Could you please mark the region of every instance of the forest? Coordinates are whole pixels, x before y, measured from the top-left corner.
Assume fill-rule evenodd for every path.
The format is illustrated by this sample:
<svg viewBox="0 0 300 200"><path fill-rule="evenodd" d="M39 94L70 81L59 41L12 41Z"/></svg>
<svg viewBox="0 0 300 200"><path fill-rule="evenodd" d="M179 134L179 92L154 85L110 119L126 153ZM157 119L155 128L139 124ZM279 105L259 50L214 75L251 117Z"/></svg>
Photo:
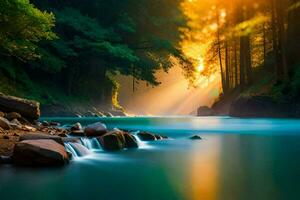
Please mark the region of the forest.
<svg viewBox="0 0 300 200"><path fill-rule="evenodd" d="M233 100L240 96L266 96L276 102L298 106L300 98L300 60L299 53L300 37L300 25L298 20L300 5L299 0L234 0L230 1L210 0L126 0L122 1L90 0L84 2L77 0L68 1L28 0L1 0L0 21L1 25L0 36L0 91L9 94L37 100L44 105L62 105L74 103L101 106L122 110L122 106L118 103L118 92L120 84L115 77L122 75L132 77L133 91L135 83L144 82L154 87L160 84L155 75L159 71L167 71L176 64L183 68L183 74L190 83L190 87L206 87L214 81L220 81L219 96L215 104Z"/></svg>
<svg viewBox="0 0 300 200"><path fill-rule="evenodd" d="M217 0L213 1L204 0L200 2L196 0L189 0L183 4L188 21L189 29L184 30L186 39L185 47L195 43L200 44L193 52L188 51L188 55L198 63L202 75L208 77L214 76L220 74L221 89L220 102L228 96L245 95L260 95L267 96L278 102L298 104L300 95L300 60L299 56L300 34L300 26L299 22L300 12L300 2L297 0L243 0L221 1ZM189 69L190 73L198 71L194 69L197 64ZM194 73L193 79L198 75ZM194 54L195 50L198 54Z"/></svg>
<svg viewBox="0 0 300 200"><path fill-rule="evenodd" d="M160 84L154 75L157 70L168 70L172 65L169 58L172 57L183 63L188 63L181 52L177 45L180 39L178 27L184 25L184 20L179 9L179 1L163 0L143 0L139 1L129 0L120 1L92 0L84 1L74 0L70 1L48 0L31 1L27 0L5 0L0 2L0 21L1 25L0 36L0 77L0 90L5 93L37 100L45 104L61 104L72 102L101 104L108 105L112 102L116 109L120 108L117 100L118 84L115 79L118 74L134 76L134 81L144 81L153 86ZM166 6L170 9L165 11Z"/></svg>

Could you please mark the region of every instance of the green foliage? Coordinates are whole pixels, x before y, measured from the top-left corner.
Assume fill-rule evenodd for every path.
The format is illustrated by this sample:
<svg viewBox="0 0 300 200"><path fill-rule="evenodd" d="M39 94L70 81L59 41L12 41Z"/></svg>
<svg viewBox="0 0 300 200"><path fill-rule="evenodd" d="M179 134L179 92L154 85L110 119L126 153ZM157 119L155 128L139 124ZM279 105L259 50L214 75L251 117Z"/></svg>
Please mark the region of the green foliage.
<svg viewBox="0 0 300 200"><path fill-rule="evenodd" d="M178 20L180 13L178 9L179 1L169 0L142 0L138 2L134 0L110 0L88 0L84 1L78 0L66 1L30 0L3 0L0 4L0 23L4 28L0 30L0 52L10 57L17 57L22 60L31 60L27 63L18 62L11 65L6 64L0 67L0 72L5 72L7 76L15 80L17 85L23 83L26 92L29 87L35 98L42 101L52 101L60 95L52 95L52 93L70 96L83 96L87 98L92 98L102 101L110 98L117 109L122 109L118 103L118 84L113 77L120 74L134 76L138 80L144 81L152 85L159 85L154 73L162 69L167 71L172 65L168 57L172 56L182 59L181 54L176 47L179 40ZM21 75L17 75L20 69L25 83L18 79ZM44 85L55 89L46 92ZM56 22L54 28L54 17ZM39 10L46 10L46 13ZM164 6L168 6L167 11Z"/></svg>
<svg viewBox="0 0 300 200"><path fill-rule="evenodd" d="M55 38L57 36L52 31L54 24L54 15L50 13L40 11L36 8L27 0L1 0L0 5L0 22L1 26L0 33L0 52L5 55L14 56L22 60L26 60L33 59L39 57L39 56L35 51L37 47L37 42L46 39L50 40Z"/></svg>

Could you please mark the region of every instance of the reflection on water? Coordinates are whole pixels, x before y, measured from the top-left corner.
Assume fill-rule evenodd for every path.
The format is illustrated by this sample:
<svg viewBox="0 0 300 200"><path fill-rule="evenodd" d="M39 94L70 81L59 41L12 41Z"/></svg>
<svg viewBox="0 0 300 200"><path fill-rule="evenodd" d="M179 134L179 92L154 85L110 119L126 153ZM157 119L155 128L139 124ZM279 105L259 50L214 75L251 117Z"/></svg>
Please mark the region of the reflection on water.
<svg viewBox="0 0 300 200"><path fill-rule="evenodd" d="M25 169L6 167L0 167L0 194L1 200L12 199L34 199L38 200L69 199L93 199L118 200L122 199L137 200L237 200L295 200L300 199L300 185L298 181L300 174L300 124L298 120L262 119L245 120L226 118L155 118L122 119L104 119L109 127L115 127L118 122L125 129L132 130L138 128L145 130L158 130L173 138L173 140L151 142L143 143L147 148L109 153L102 151L95 151L83 159L78 159L65 168L57 169ZM200 133L204 140L198 141L192 141L187 138L196 132ZM75 119L65 119L61 122L73 123ZM84 122L88 123L97 119L80 119Z"/></svg>
<svg viewBox="0 0 300 200"><path fill-rule="evenodd" d="M216 137L211 137L210 142L206 142L196 143L192 144L192 151L189 155L189 160L190 158L189 165L190 173L187 181L190 182L191 191L188 191L187 196L191 197L190 199L196 200L201 199L217 199L218 191L219 178L218 171L219 160L220 150L220 138ZM209 148L209 146L213 146L213 149Z"/></svg>

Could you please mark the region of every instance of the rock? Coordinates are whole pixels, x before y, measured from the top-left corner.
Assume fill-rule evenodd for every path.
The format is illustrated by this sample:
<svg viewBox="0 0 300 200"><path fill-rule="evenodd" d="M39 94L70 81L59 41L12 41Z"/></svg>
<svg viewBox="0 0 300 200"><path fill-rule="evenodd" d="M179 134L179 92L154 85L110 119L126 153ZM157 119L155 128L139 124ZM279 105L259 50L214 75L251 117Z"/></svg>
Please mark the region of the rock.
<svg viewBox="0 0 300 200"><path fill-rule="evenodd" d="M112 113L108 112L104 112L103 114L107 117L114 117Z"/></svg>
<svg viewBox="0 0 300 200"><path fill-rule="evenodd" d="M13 121L12 119L10 123L15 125L22 126L22 125L19 121L18 119L13 119Z"/></svg>
<svg viewBox="0 0 300 200"><path fill-rule="evenodd" d="M193 140L202 140L202 137L198 135L193 135L195 136L191 136L190 139Z"/></svg>
<svg viewBox="0 0 300 200"><path fill-rule="evenodd" d="M4 135L3 138L4 139L9 139L9 136L8 135Z"/></svg>
<svg viewBox="0 0 300 200"><path fill-rule="evenodd" d="M123 149L125 146L125 145L122 141L119 134L115 133L109 133L104 135L99 138L98 139L103 149L109 151L114 151Z"/></svg>
<svg viewBox="0 0 300 200"><path fill-rule="evenodd" d="M37 131L37 129L31 126L25 125L21 128L25 131L28 131L33 132Z"/></svg>
<svg viewBox="0 0 300 200"><path fill-rule="evenodd" d="M125 148L136 148L140 147L138 145L138 143L135 137L132 135L128 133L125 133L124 131L123 135L125 139Z"/></svg>
<svg viewBox="0 0 300 200"><path fill-rule="evenodd" d="M128 115L124 112L120 110L111 110L109 113L114 116L119 116L124 117Z"/></svg>
<svg viewBox="0 0 300 200"><path fill-rule="evenodd" d="M24 166L32 166L36 167L40 166L44 166L48 167L53 166L61 166L66 164L69 162L69 158L64 146L63 146L52 140L43 139L41 140L28 140L17 143L14 148L12 159L14 164Z"/></svg>
<svg viewBox="0 0 300 200"><path fill-rule="evenodd" d="M156 139L155 135L147 132L141 132L136 135L143 141L152 141L156 140Z"/></svg>
<svg viewBox="0 0 300 200"><path fill-rule="evenodd" d="M72 142L68 143L72 148L75 151L76 155L76 156L81 157L85 156L89 154L90 154L90 152L86 147L79 143L75 142L73 142L75 143Z"/></svg>
<svg viewBox="0 0 300 200"><path fill-rule="evenodd" d="M0 164L11 164L12 162L12 160L10 156L0 156Z"/></svg>
<svg viewBox="0 0 300 200"><path fill-rule="evenodd" d="M1 93L0 94L0 110L6 112L16 112L20 114L22 116L31 121L37 120L40 116L40 105L38 102L30 100L28 100L12 96L5 95Z"/></svg>
<svg viewBox="0 0 300 200"><path fill-rule="evenodd" d="M62 138L62 141L65 143L80 143L81 145L81 141L80 138L76 138L66 137L67 138Z"/></svg>
<svg viewBox="0 0 300 200"><path fill-rule="evenodd" d="M229 113L229 115L233 117L293 117L297 116L297 112L296 105L294 105L290 103L278 102L271 97L267 96L241 96L232 102Z"/></svg>
<svg viewBox="0 0 300 200"><path fill-rule="evenodd" d="M5 116L5 118L9 120L10 121L14 119L21 119L22 117L19 113L15 112L9 112L11 113L7 113Z"/></svg>
<svg viewBox="0 0 300 200"><path fill-rule="evenodd" d="M77 123L73 125L70 129L72 131L82 131L83 130L82 126L78 121Z"/></svg>
<svg viewBox="0 0 300 200"><path fill-rule="evenodd" d="M10 123L6 118L0 117L0 127L4 129L4 130L8 130L12 127L10 127Z"/></svg>
<svg viewBox="0 0 300 200"><path fill-rule="evenodd" d="M49 125L52 126L60 126L60 123L56 122L49 122Z"/></svg>
<svg viewBox="0 0 300 200"><path fill-rule="evenodd" d="M56 142L61 145L64 145L64 143L61 137L57 136L55 136L39 133L28 133L26 134L25 134L21 136L20 135L19 141L34 140L52 140Z"/></svg>
<svg viewBox="0 0 300 200"><path fill-rule="evenodd" d="M65 133L59 133L58 136L60 137L64 137L62 138L67 137L67 134Z"/></svg>
<svg viewBox="0 0 300 200"><path fill-rule="evenodd" d="M200 116L210 116L214 115L214 113L213 109L212 109L207 106L203 106L199 108L198 107L197 115Z"/></svg>
<svg viewBox="0 0 300 200"><path fill-rule="evenodd" d="M154 135L156 139L157 140L162 140L164 138L161 136L156 134Z"/></svg>
<svg viewBox="0 0 300 200"><path fill-rule="evenodd" d="M5 113L0 111L0 117L4 118L5 114Z"/></svg>
<svg viewBox="0 0 300 200"><path fill-rule="evenodd" d="M19 134L15 133L12 135L15 137L19 137Z"/></svg>
<svg viewBox="0 0 300 200"><path fill-rule="evenodd" d="M80 137L84 137L85 135L85 134L84 130L79 130L77 131L72 131L68 134L71 136Z"/></svg>
<svg viewBox="0 0 300 200"><path fill-rule="evenodd" d="M10 126L13 128L18 129L22 129L22 125L17 119L13 119L10 123Z"/></svg>
<svg viewBox="0 0 300 200"><path fill-rule="evenodd" d="M84 131L85 135L88 137L96 137L101 136L107 133L108 132L106 126L103 124L99 122L97 123L91 124L86 127Z"/></svg>
<svg viewBox="0 0 300 200"><path fill-rule="evenodd" d="M50 123L46 121L42 121L44 122L41 122L43 126L50 126Z"/></svg>
<svg viewBox="0 0 300 200"><path fill-rule="evenodd" d="M160 135L162 138L163 139L169 139L169 137L168 136Z"/></svg>

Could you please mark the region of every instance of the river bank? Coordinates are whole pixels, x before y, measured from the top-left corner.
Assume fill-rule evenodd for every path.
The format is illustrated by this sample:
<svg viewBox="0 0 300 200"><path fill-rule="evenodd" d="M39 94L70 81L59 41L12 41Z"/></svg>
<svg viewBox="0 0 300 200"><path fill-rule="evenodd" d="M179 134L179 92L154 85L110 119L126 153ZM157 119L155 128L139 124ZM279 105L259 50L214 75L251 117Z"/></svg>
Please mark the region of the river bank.
<svg viewBox="0 0 300 200"><path fill-rule="evenodd" d="M38 102L5 95L0 95L0 108L6 112L0 112L0 163L8 164L12 164L24 166L59 166L67 164L75 156L84 156L89 150L88 148L94 143L106 151L115 151L134 148L139 148L138 140L145 141L151 141L168 139L167 137L160 135L147 132L143 132L138 130L131 131L122 130L115 128L108 129L105 124L101 123L99 118L97 122L82 126L79 122L62 127L60 123L53 121L40 121L40 108ZM195 137L191 139L201 139L201 137Z"/></svg>

